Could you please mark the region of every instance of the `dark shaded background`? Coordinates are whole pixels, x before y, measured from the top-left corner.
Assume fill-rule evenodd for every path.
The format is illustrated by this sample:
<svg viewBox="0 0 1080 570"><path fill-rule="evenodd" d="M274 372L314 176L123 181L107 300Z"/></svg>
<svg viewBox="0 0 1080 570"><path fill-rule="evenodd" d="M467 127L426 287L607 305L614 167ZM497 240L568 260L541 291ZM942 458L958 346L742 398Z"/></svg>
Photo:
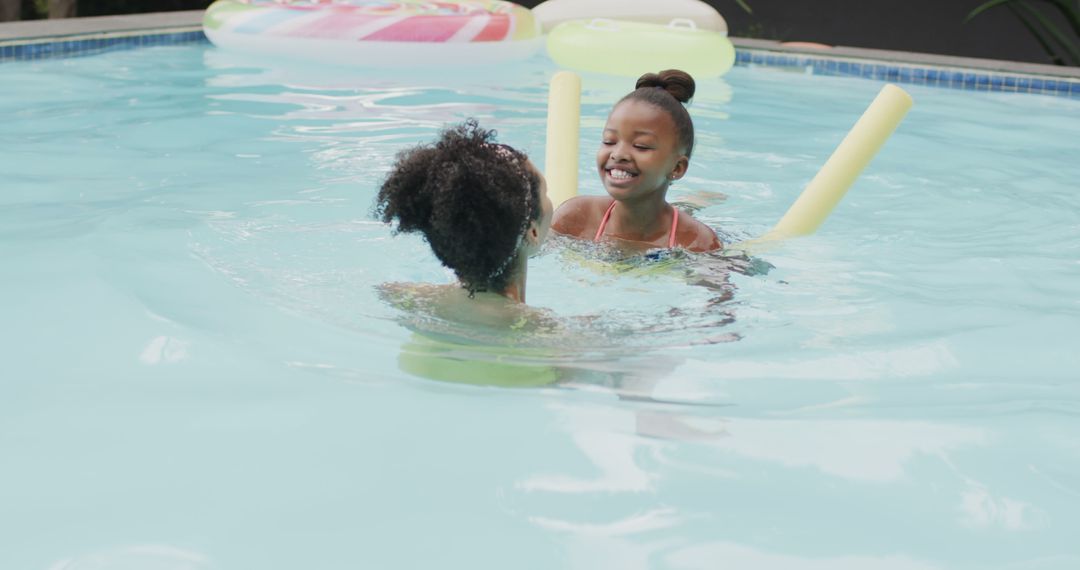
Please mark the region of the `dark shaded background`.
<svg viewBox="0 0 1080 570"><path fill-rule="evenodd" d="M731 36L792 41L808 41L826 44L1044 63L1052 63L1036 40L1006 7L993 8L964 24L966 14L986 0L746 0L754 12L748 15L734 0L708 0L728 21ZM77 0L77 15L82 16L202 9L209 5L210 0ZM23 18L43 17L42 8L46 0L23 0ZM532 8L541 0L520 0L520 4ZM1067 30L1061 17L1054 13L1053 18Z"/></svg>
<svg viewBox="0 0 1080 570"><path fill-rule="evenodd" d="M708 1L728 20L730 36L795 41L807 41L837 45L1044 63L1052 63L1035 38L1006 6L1001 6L986 11L965 24L966 15L986 0L749 0L754 15L746 14L734 0L712 0ZM1054 10L1045 13L1064 31L1071 31L1063 17ZM1035 1L1032 5L1045 8L1050 3ZM1080 46L1080 37L1070 34L1075 44Z"/></svg>

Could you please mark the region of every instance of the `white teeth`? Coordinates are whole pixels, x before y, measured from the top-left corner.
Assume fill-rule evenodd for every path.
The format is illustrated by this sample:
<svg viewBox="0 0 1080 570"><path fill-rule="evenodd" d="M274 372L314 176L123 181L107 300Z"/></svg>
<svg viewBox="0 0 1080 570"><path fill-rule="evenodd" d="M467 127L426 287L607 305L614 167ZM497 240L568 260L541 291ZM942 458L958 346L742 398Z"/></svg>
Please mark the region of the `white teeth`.
<svg viewBox="0 0 1080 570"><path fill-rule="evenodd" d="M612 178L621 179L628 179L633 177L634 175L626 171L619 169L612 169L608 171Z"/></svg>

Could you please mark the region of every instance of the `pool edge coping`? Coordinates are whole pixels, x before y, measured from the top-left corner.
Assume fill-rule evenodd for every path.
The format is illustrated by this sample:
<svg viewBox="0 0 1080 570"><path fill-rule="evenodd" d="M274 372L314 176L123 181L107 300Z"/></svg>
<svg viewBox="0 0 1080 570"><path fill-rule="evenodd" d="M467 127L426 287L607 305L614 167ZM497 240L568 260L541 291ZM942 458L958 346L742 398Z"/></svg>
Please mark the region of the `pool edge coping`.
<svg viewBox="0 0 1080 570"><path fill-rule="evenodd" d="M6 22L0 23L0 44L17 43L42 43L50 40L63 41L74 37L112 35L134 35L141 33L188 31L193 28L201 28L204 10L190 10L186 11L162 12L146 14L80 17L76 18Z"/></svg>

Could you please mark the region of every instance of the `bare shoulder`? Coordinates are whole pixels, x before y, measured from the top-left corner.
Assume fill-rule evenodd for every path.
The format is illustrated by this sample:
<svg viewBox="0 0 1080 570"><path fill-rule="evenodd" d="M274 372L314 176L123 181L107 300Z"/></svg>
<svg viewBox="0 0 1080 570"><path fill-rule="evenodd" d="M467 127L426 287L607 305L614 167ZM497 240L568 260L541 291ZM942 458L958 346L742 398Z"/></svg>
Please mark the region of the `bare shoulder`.
<svg viewBox="0 0 1080 570"><path fill-rule="evenodd" d="M538 333L557 332L561 326L557 317L549 310L515 302L495 293L479 292L470 297L467 290L456 284L435 284L390 282L376 286L377 293L384 302L401 312L403 320L409 327L416 331L446 335L467 334L477 338L493 335L500 338L510 331Z"/></svg>
<svg viewBox="0 0 1080 570"><path fill-rule="evenodd" d="M377 295L386 303L396 308L407 311L414 310L421 306L436 302L457 290L460 286L442 285L424 283L386 282L376 286Z"/></svg>
<svg viewBox="0 0 1080 570"><path fill-rule="evenodd" d="M564 202L554 213L551 227L556 233L581 238L591 238L599 224L604 211L611 199L605 196L577 196Z"/></svg>
<svg viewBox="0 0 1080 570"><path fill-rule="evenodd" d="M697 252L705 252L719 250L724 247L714 230L707 225L686 213L682 211L676 239L679 245L690 251Z"/></svg>

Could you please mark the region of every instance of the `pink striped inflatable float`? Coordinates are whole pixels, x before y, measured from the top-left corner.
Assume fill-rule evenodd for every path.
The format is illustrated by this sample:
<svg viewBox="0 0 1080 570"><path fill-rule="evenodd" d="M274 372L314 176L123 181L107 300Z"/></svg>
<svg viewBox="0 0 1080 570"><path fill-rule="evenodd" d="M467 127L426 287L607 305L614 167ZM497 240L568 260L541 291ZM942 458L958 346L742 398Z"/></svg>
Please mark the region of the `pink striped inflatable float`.
<svg viewBox="0 0 1080 570"><path fill-rule="evenodd" d="M514 3L500 0L462 0L455 2L411 0L217 0L206 11L202 26L208 39L218 47L268 55L294 57L331 63L387 67L461 65L482 65L524 59L534 54L542 45L540 28L530 10Z"/></svg>

